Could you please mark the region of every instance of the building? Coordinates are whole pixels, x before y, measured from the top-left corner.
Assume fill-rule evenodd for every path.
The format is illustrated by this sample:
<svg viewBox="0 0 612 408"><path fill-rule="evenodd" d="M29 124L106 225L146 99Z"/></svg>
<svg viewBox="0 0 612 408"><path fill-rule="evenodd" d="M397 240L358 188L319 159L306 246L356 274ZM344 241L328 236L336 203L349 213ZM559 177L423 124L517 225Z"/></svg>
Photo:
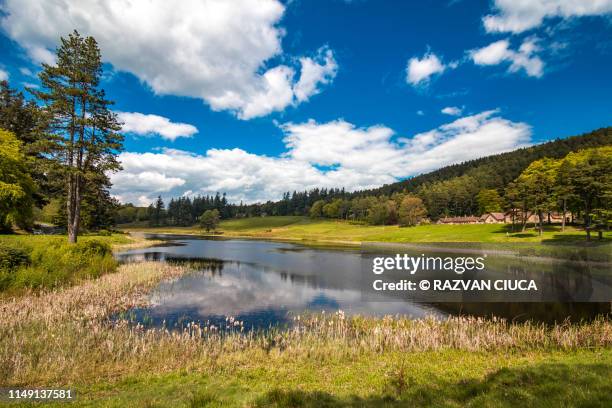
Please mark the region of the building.
<svg viewBox="0 0 612 408"><path fill-rule="evenodd" d="M524 220L524 215L521 209L515 209L508 210L504 215L504 223L512 223L514 219L514 224L521 224ZM539 223L539 219L537 214L528 211L526 214L527 220L526 218L526 223Z"/></svg>
<svg viewBox="0 0 612 408"><path fill-rule="evenodd" d="M506 223L506 216L504 213L498 212L490 212L482 215L479 220L482 223L491 224L495 224Z"/></svg>
<svg viewBox="0 0 612 408"><path fill-rule="evenodd" d="M476 224L480 222L480 221L479 217L471 216L466 216L462 217L446 217L439 219L437 223L440 224Z"/></svg>

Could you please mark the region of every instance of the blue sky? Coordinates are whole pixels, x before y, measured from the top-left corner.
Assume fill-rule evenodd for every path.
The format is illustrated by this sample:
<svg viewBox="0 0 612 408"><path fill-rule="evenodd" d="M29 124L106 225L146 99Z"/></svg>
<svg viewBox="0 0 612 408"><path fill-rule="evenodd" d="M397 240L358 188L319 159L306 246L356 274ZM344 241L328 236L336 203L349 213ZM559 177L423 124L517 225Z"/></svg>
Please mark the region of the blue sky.
<svg viewBox="0 0 612 408"><path fill-rule="evenodd" d="M612 1L535 1L519 4L508 0L417 2L351 0L347 1L183 1L173 8L162 1L143 2L59 0L55 2L2 0L0 77L7 77L13 87L36 86L40 61L53 62L51 51L59 39L75 28L98 39L106 63L103 85L125 124L125 151L121 157L125 170L113 176L113 193L123 201L145 204L157 195L170 196L227 192L232 200L256 201L279 198L282 192L315 187L345 187L350 190L380 185L453 163L610 125L612 105L610 101L612 54Z"/></svg>

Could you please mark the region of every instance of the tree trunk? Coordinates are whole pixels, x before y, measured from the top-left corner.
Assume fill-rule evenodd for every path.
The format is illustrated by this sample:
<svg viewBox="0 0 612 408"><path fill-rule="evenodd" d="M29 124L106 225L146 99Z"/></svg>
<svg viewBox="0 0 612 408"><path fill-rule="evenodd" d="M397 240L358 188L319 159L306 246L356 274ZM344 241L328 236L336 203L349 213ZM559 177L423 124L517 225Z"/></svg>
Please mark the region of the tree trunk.
<svg viewBox="0 0 612 408"><path fill-rule="evenodd" d="M543 219L544 217L542 211L538 212L539 228L539 236L542 236L543 230Z"/></svg>
<svg viewBox="0 0 612 408"><path fill-rule="evenodd" d="M66 222L68 238L69 243L76 243L76 238L73 231L72 227L73 211L73 199L72 201L73 193L73 175L69 173L68 175L67 186L66 214Z"/></svg>
<svg viewBox="0 0 612 408"><path fill-rule="evenodd" d="M73 221L74 217L75 191L75 181L74 174L71 173L74 166L74 140L76 129L75 131L76 122L75 124L76 110L76 98L73 96L71 107L71 124L69 129L70 135L70 140L67 149L67 163L69 174L68 174L67 197L67 230L69 243L76 243L77 239L77 234L74 229ZM74 87L74 84L70 85Z"/></svg>
<svg viewBox="0 0 612 408"><path fill-rule="evenodd" d="M525 232L527 223L529 216L525 207L523 207L522 214L522 225L521 232Z"/></svg>
<svg viewBox="0 0 612 408"><path fill-rule="evenodd" d="M563 233L565 230L566 218L567 206L566 208L567 202L567 201L564 197L563 202L563 206L562 231Z"/></svg>
<svg viewBox="0 0 612 408"><path fill-rule="evenodd" d="M586 207L585 205L584 224L587 236L587 241L590 241L591 237L590 232L590 212L588 204Z"/></svg>

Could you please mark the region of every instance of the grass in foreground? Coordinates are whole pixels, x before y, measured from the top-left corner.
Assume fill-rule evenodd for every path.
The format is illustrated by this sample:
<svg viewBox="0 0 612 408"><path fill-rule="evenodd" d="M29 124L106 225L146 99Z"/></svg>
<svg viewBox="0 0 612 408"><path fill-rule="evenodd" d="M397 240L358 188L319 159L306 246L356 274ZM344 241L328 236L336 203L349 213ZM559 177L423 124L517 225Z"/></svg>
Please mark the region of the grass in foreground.
<svg viewBox="0 0 612 408"><path fill-rule="evenodd" d="M435 224L401 228L397 226L373 226L358 224L340 220L311 219L307 217L295 216L270 216L231 220L225 220L220 223L219 230L224 236L236 236L256 238L353 243L366 242L465 242L508 243L573 242L582 243L586 240L584 231L569 226L563 233L558 225L546 226L542 238L532 227L524 232L513 232L510 225L496 224L440 225ZM152 232L184 233L203 234L203 230L196 227L162 227L156 228L126 227L125 230L144 230ZM604 236L609 243L612 238L612 232L605 232Z"/></svg>
<svg viewBox="0 0 612 408"><path fill-rule="evenodd" d="M175 278L186 272L185 268L155 263L122 265L118 272L72 287L0 301L0 383L9 386L73 387L79 396L75 406L251 406L255 407L396 406L431 405L435 406L564 405L607 406L612 390L609 380L612 370L612 322L603 319L588 323L548 326L537 324L513 324L498 320L456 318L440 321L429 319L414 321L401 318L370 319L364 318L346 318L343 314L303 316L291 330L245 334L192 324L180 333L129 326L124 322L112 323L107 319L110 315L147 302L143 295L160 280Z"/></svg>

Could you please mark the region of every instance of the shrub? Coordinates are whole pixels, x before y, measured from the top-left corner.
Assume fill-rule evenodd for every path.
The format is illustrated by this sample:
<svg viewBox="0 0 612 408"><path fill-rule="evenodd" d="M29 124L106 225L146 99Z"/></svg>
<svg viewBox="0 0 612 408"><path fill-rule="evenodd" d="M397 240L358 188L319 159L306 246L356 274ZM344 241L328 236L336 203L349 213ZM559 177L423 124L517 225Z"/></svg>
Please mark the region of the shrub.
<svg viewBox="0 0 612 408"><path fill-rule="evenodd" d="M94 278L115 270L118 262L113 258L110 245L98 240L86 240L73 245L62 241L46 242L42 245L33 246L30 254L24 250L9 247L11 251L0 249L0 262L5 262L8 267L0 268L0 290L27 288L46 288L59 286L69 283L73 283L83 279Z"/></svg>
<svg viewBox="0 0 612 408"><path fill-rule="evenodd" d="M30 263L30 257L27 251L23 249L10 246L4 243L0 243L0 269L12 269L22 265L26 265Z"/></svg>
<svg viewBox="0 0 612 408"><path fill-rule="evenodd" d="M30 257L27 251L21 248L17 248L0 242L0 291L7 289L11 284L15 277L15 269L21 266L27 265L31 262Z"/></svg>

